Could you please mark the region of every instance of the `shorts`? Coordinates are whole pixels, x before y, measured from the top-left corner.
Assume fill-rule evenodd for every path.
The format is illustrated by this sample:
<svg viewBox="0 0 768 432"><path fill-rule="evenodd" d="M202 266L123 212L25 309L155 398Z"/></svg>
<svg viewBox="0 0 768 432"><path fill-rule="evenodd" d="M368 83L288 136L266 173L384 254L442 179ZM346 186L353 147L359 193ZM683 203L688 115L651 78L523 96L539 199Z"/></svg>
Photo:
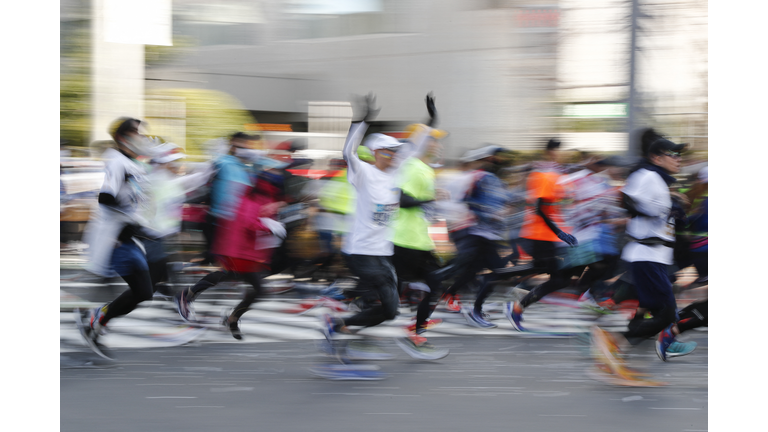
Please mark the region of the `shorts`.
<svg viewBox="0 0 768 432"><path fill-rule="evenodd" d="M121 277L128 276L144 271L148 271L148 266L146 258L141 249L135 243L132 242L128 243L124 243L114 249L111 259L111 264L115 272Z"/></svg>
<svg viewBox="0 0 768 432"><path fill-rule="evenodd" d="M255 273L269 270L269 266L263 263L232 257L217 255L216 259L226 271L238 273Z"/></svg>

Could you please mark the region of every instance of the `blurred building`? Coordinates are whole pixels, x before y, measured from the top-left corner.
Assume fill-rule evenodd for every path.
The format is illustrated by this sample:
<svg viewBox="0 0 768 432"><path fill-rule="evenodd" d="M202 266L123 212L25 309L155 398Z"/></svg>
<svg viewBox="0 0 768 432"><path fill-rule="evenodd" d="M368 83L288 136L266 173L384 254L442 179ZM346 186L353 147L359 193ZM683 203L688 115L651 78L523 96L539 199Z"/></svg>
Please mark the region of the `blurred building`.
<svg viewBox="0 0 768 432"><path fill-rule="evenodd" d="M343 106L354 94L376 93L382 109L374 130L397 131L409 123L426 120L424 97L429 90L435 93L442 125L450 130L446 157L456 157L467 148L490 142L516 148L535 147L553 130L554 99L559 11L555 1L419 0L320 1L227 0L215 3L191 0L173 0L173 37L186 38L194 46L172 64L147 66L147 88L203 88L224 91L236 97L261 123L290 124L293 130L344 135L348 127L349 108ZM343 140L310 140L310 147L340 148Z"/></svg>
<svg viewBox="0 0 768 432"><path fill-rule="evenodd" d="M629 1L618 0L224 0L166 0L171 2L173 40L172 55L146 55L142 86L146 92L163 89L202 89L222 91L236 98L260 124L268 124L276 140L296 132L308 133L311 150L340 150L351 112L347 104L352 94L376 93L382 110L371 130L396 132L409 123L425 120L424 94L434 91L442 125L452 133L446 140L446 158L455 158L466 149L490 142L516 149L538 149L552 134L560 135L566 147L602 151L626 149L626 117ZM639 82L644 122L655 125L678 140L696 143L696 149L706 148L707 4L694 0L671 3L644 4L644 11L653 15L652 22L646 21L641 36L644 51ZM173 131L175 141L184 143L185 111L184 98L152 96L144 105L144 115L162 130ZM61 0L62 40L76 27L88 26L95 14L86 10L104 4L105 0Z"/></svg>

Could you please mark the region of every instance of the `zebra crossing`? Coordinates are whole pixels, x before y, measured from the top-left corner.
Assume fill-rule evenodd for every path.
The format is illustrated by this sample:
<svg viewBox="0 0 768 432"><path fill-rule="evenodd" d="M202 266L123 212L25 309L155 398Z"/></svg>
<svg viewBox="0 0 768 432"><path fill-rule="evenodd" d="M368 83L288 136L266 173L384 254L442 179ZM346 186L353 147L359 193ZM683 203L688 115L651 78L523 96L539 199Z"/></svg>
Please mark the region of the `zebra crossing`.
<svg viewBox="0 0 768 432"><path fill-rule="evenodd" d="M199 325L182 322L171 299L157 299L142 304L129 315L111 320L107 334L99 340L109 349L120 349L158 348L191 344L228 343L257 343L321 339L319 316L330 309L321 305L307 310L312 301L278 294L254 304L241 319L240 327L244 335L243 341L236 341L220 322L223 313L228 313L239 301L238 293L224 292L213 296L204 296L195 301L194 306ZM524 314L524 324L529 331L521 333L515 330L503 314L503 300L487 303L484 310L489 316L489 320L499 327L491 329L470 327L462 314L448 312L439 307L432 316L444 321L424 334L431 339L454 336L500 336L516 338L569 337L585 332L596 323L611 331L625 330L629 317L621 313L599 315L585 308L579 307L575 301L553 297L530 306ZM95 307L100 304L79 300L62 291L60 318L60 353L83 351L88 349L76 327L72 310L76 307L82 308ZM375 327L363 329L354 335L341 336L350 339L364 337L393 338L405 335L405 327L412 323L416 311L402 306L397 318Z"/></svg>

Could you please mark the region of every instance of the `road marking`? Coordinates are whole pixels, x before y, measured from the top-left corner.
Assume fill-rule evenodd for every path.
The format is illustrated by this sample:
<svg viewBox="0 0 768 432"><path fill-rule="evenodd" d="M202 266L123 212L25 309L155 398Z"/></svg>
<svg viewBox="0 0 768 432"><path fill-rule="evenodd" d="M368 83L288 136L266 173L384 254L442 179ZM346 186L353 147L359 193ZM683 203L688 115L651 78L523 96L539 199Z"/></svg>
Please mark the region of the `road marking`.
<svg viewBox="0 0 768 432"><path fill-rule="evenodd" d="M176 406L176 408L224 408L224 406Z"/></svg>
<svg viewBox="0 0 768 432"><path fill-rule="evenodd" d="M312 393L312 395L337 395L360 396L373 396L402 397L417 397L420 395L401 395L389 394L367 393Z"/></svg>
<svg viewBox="0 0 768 432"><path fill-rule="evenodd" d="M194 399L198 397L182 396L158 396L156 397L145 397L148 399Z"/></svg>
<svg viewBox="0 0 768 432"><path fill-rule="evenodd" d="M226 387L222 388L211 388L210 390L213 392L222 392L243 391L253 391L255 387Z"/></svg>
<svg viewBox="0 0 768 432"><path fill-rule="evenodd" d="M664 410L701 410L701 408L676 408L658 407L649 407L649 409Z"/></svg>
<svg viewBox="0 0 768 432"><path fill-rule="evenodd" d="M380 415L378 414L385 415L410 415L413 413L364 413L367 415Z"/></svg>

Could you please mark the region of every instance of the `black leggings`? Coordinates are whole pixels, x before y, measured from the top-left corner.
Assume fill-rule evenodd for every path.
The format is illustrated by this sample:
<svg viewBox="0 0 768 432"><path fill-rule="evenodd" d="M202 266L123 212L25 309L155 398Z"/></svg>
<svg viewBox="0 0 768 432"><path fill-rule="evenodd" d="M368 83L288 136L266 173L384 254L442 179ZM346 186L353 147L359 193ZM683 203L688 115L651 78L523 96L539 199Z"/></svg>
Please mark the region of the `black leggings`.
<svg viewBox="0 0 768 432"><path fill-rule="evenodd" d="M141 271L137 271L130 275L122 277L129 286L129 290L124 292L108 305L107 309L101 321L101 325L105 325L113 318L125 315L129 313L135 309L139 303L152 299L154 290L149 271L145 270Z"/></svg>
<svg viewBox="0 0 768 432"><path fill-rule="evenodd" d="M583 271L584 267L579 267L565 271L559 270L560 262L561 261L557 254L556 243L547 241L532 240L530 243L534 267L532 272L541 274L545 273L551 275L548 281L532 289L521 301L522 306L526 307L538 301L545 296L567 286L570 276Z"/></svg>
<svg viewBox="0 0 768 432"><path fill-rule="evenodd" d="M193 301L200 293L224 281L244 281L252 286L245 291L244 298L235 308L231 315L234 318L239 318L247 311L249 307L261 294L261 283L262 273L258 272L250 273L241 273L230 271L217 271L207 275L193 286L190 289L190 297Z"/></svg>
<svg viewBox="0 0 768 432"><path fill-rule="evenodd" d="M431 291L421 299L417 309L416 322L417 329L423 327L426 321L431 315L436 307L442 294L442 287L434 272L440 268L436 258L431 251L418 250L394 246L393 264L394 264L398 279L398 286L400 289L405 281L415 282L418 281L424 281ZM401 288L398 292L402 293Z"/></svg>
<svg viewBox="0 0 768 432"><path fill-rule="evenodd" d="M680 333L699 327L708 326L708 300L704 300L699 302L694 302L679 312L679 317L680 319L677 324Z"/></svg>
<svg viewBox="0 0 768 432"><path fill-rule="evenodd" d="M650 337L654 336L663 330L671 324L675 322L676 318L676 308L670 305L667 305L656 309L648 309L652 316L651 318L644 318L644 313L638 311L633 318L628 324L628 331L623 334L630 344L635 345Z"/></svg>

